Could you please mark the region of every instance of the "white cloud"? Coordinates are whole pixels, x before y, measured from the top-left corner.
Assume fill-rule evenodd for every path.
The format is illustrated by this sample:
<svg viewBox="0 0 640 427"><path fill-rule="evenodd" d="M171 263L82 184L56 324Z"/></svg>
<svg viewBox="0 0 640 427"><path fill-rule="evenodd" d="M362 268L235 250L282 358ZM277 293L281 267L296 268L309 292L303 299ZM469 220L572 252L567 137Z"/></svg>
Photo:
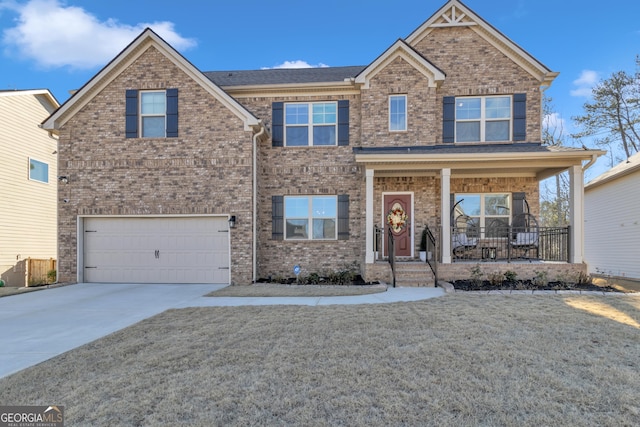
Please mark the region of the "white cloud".
<svg viewBox="0 0 640 427"><path fill-rule="evenodd" d="M599 75L596 71L590 70L583 70L580 75L577 79L573 81L573 85L578 87L575 89L570 91L571 96L582 97L590 97L592 93L592 88L597 84L599 79Z"/></svg>
<svg viewBox="0 0 640 427"><path fill-rule="evenodd" d="M40 67L51 68L69 66L73 68L87 69L104 65L115 56L146 28L151 28L160 36L179 51L195 46L196 42L192 39L184 38L175 31L173 23L167 21L127 25L112 19L100 21L93 15L79 7L63 5L59 0L31 0L24 4L18 4L12 1L1 3L0 8L14 10L18 15L15 26L4 31L2 40L8 54L15 55L35 61Z"/></svg>
<svg viewBox="0 0 640 427"><path fill-rule="evenodd" d="M288 69L311 68L320 68L329 67L326 64L320 63L316 65L312 65L302 60L295 60L293 61L286 61L281 64L277 65L273 67L263 67L263 69L267 69L271 68L276 69Z"/></svg>
<svg viewBox="0 0 640 427"><path fill-rule="evenodd" d="M552 113L544 116L543 121L543 128L551 130L561 131L566 128L565 124L566 124L565 120L557 113Z"/></svg>

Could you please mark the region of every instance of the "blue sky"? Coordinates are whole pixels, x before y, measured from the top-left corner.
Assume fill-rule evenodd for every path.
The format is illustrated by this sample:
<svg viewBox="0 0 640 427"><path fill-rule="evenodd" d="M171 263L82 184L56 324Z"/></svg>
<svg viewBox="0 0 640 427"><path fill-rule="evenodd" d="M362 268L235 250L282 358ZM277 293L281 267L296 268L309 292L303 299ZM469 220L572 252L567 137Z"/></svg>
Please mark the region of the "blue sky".
<svg viewBox="0 0 640 427"><path fill-rule="evenodd" d="M300 0L171 1L165 0L0 0L0 89L25 89L48 88L61 103L68 99L70 90L79 88L98 71L146 27L150 26L202 71L252 69L295 64L306 66L367 65L399 38L405 38L444 4L446 0L326 0L319 2ZM640 2L633 0L613 2L565 0L464 0L465 4L517 44L560 75L546 93L552 97L557 116L550 119L561 122L565 135L574 132L571 117L582 113L582 106L589 98L590 88L601 79L618 70L635 71L635 55L640 54ZM605 170L608 159L600 159L595 170Z"/></svg>

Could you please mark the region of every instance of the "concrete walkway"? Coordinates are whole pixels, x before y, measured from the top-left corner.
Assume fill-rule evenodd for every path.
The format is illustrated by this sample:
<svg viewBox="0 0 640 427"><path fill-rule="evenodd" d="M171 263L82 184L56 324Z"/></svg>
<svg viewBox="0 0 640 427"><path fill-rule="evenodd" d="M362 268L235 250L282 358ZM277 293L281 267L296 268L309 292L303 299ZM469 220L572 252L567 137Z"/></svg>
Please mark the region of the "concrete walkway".
<svg viewBox="0 0 640 427"><path fill-rule="evenodd" d="M144 284L75 284L0 298L0 378L34 365L172 308L259 305L303 305L314 306L338 304L372 304L422 300L445 295L443 288L390 288L386 292L357 296L331 297L279 297L261 298L203 297L208 293L222 288L226 285Z"/></svg>

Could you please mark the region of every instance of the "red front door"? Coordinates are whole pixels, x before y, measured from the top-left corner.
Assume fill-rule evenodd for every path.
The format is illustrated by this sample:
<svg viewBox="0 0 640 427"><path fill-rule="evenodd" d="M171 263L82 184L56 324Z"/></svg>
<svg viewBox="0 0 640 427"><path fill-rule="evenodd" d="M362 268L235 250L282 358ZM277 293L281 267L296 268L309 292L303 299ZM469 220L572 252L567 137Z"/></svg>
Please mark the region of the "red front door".
<svg viewBox="0 0 640 427"><path fill-rule="evenodd" d="M388 257L388 234L390 229L394 238L395 246L395 256L408 257L412 256L412 244L411 246L412 227L411 194L386 194L383 201L384 205L384 216L383 220L384 228L384 254Z"/></svg>

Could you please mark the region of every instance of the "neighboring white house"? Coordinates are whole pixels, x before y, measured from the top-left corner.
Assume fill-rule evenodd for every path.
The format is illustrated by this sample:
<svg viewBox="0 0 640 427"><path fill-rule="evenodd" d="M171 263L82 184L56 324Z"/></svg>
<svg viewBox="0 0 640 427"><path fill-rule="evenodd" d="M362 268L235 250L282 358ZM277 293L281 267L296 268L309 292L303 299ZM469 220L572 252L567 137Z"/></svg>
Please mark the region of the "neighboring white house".
<svg viewBox="0 0 640 427"><path fill-rule="evenodd" d="M0 172L0 278L9 286L26 286L25 263L26 258L46 259L56 258L57 250L57 140L39 125L60 105L48 89L40 90L10 90L0 91Z"/></svg>
<svg viewBox="0 0 640 427"><path fill-rule="evenodd" d="M640 152L590 181L585 187L585 259L588 264L589 273L634 279L640 279Z"/></svg>

